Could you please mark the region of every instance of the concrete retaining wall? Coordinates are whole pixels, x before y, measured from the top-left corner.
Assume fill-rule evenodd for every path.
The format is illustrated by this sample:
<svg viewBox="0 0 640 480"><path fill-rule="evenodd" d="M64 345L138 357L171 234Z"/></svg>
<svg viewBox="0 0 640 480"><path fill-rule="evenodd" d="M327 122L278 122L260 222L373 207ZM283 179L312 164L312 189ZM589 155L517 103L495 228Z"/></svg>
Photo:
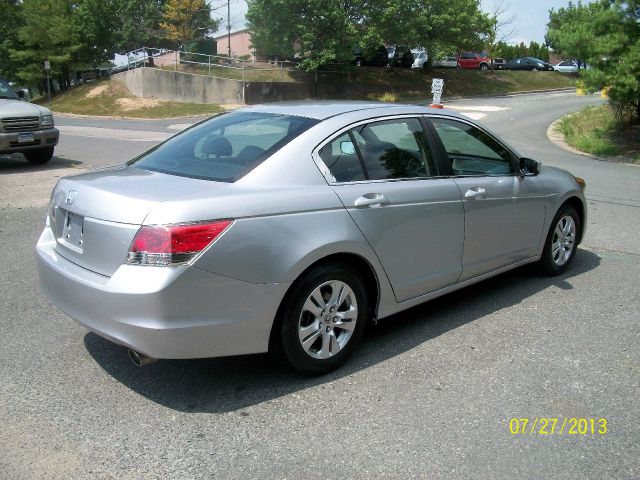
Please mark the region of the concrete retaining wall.
<svg viewBox="0 0 640 480"><path fill-rule="evenodd" d="M123 83L131 93L142 98L166 100L187 103L214 104L243 104L242 82L240 81L172 71L150 68L138 68L113 75L112 80Z"/></svg>
<svg viewBox="0 0 640 480"><path fill-rule="evenodd" d="M132 94L143 98L169 100L187 103L222 104L256 104L268 102L316 99L364 99L371 93L382 94L381 86L341 82L247 82L243 85L241 81L145 67L123 72L113 76L112 80L124 83ZM393 91L393 88L384 88L384 91Z"/></svg>

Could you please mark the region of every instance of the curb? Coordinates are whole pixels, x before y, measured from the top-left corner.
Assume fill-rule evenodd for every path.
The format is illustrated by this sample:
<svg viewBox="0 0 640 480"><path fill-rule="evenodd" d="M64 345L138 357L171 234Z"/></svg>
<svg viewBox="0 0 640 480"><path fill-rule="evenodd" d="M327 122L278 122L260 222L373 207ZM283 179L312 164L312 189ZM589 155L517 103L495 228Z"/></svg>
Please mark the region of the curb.
<svg viewBox="0 0 640 480"><path fill-rule="evenodd" d="M529 94L550 93L575 93L576 90L575 87L569 87L565 88L562 88L542 90L533 90L517 92L509 92L490 95L477 95L461 97L452 97L445 99L448 101L454 101L471 99L494 98L502 98L525 95Z"/></svg>
<svg viewBox="0 0 640 480"><path fill-rule="evenodd" d="M65 118L80 118L102 120L102 119L117 120L125 120L148 121L161 121L181 119L192 118L205 118L211 116L208 114L191 115L172 117L146 118L136 117L92 115L88 115L68 113L59 112L53 111L54 116Z"/></svg>
<svg viewBox="0 0 640 480"><path fill-rule="evenodd" d="M628 165L636 167L640 167L640 164L624 161L628 157L612 156L599 157L576 149L566 143L564 135L555 128L564 117L561 118L553 122L547 129L546 135L550 142L562 149L571 153L591 159L610 163L614 163Z"/></svg>

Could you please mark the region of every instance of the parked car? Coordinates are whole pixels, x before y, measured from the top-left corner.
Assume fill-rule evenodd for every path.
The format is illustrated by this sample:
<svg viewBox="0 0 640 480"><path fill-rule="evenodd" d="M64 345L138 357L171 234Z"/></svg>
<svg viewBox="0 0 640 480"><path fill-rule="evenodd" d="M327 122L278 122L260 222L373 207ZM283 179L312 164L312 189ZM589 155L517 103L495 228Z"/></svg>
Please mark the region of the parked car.
<svg viewBox="0 0 640 480"><path fill-rule="evenodd" d="M384 66L389 64L390 62L386 46L381 45L373 49L366 49L358 48L354 49L354 63L358 66Z"/></svg>
<svg viewBox="0 0 640 480"><path fill-rule="evenodd" d="M583 192L584 182L565 171L523 157L487 129L456 113L411 105L332 101L327 103L289 103L244 107L196 124L127 163L60 179L52 194L45 227L36 248L41 288L51 301L90 330L130 349L130 355L138 366L157 358L178 359L272 352L305 374L320 374L340 366L361 341L368 321L385 317L521 265L535 263L551 276L563 273L571 263L585 231L587 209Z"/></svg>
<svg viewBox="0 0 640 480"><path fill-rule="evenodd" d="M439 68L459 68L457 57L453 56L446 56L435 60L432 63L432 67Z"/></svg>
<svg viewBox="0 0 640 480"><path fill-rule="evenodd" d="M554 69L553 65L549 64L549 63L534 57L520 57L511 60L507 62L504 68L507 70L517 70L540 71L553 71Z"/></svg>
<svg viewBox="0 0 640 480"><path fill-rule="evenodd" d="M59 139L59 131L55 128L52 112L47 108L21 100L25 95L23 90L19 90L16 94L5 79L0 78L0 154L22 153L31 164L43 164L49 162L53 156L54 148L57 144Z"/></svg>
<svg viewBox="0 0 640 480"><path fill-rule="evenodd" d="M492 60L488 56L486 52L468 52L461 52L458 57L458 64L460 68L467 69L473 69L488 70L490 66Z"/></svg>
<svg viewBox="0 0 640 480"><path fill-rule="evenodd" d="M504 68L506 64L506 60L503 58L493 58L491 64L492 62L492 68L500 70Z"/></svg>
<svg viewBox="0 0 640 480"><path fill-rule="evenodd" d="M428 56L427 52L423 51L419 51L421 52L416 52L414 55L414 60L412 66L411 64L411 68L420 68L418 69L427 68L428 66Z"/></svg>
<svg viewBox="0 0 640 480"><path fill-rule="evenodd" d="M554 70L557 71L564 73L577 73L578 71L578 66L576 62L574 61L562 61L554 66Z"/></svg>
<svg viewBox="0 0 640 480"><path fill-rule="evenodd" d="M412 67L414 60L414 56L410 49L405 47L400 46L396 46L394 49L393 61L393 65L406 68Z"/></svg>

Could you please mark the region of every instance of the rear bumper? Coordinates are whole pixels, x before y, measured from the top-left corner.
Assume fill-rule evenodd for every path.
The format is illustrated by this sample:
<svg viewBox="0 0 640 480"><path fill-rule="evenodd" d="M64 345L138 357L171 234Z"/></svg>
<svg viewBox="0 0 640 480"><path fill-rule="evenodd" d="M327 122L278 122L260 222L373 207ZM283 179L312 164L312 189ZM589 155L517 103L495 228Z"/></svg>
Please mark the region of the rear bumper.
<svg viewBox="0 0 640 480"><path fill-rule="evenodd" d="M154 358L197 358L267 352L270 332L276 312L289 284L253 284L213 274L191 267L156 267L123 265L110 278L94 273L67 260L54 250L55 240L49 228L45 228L36 247L37 260L41 290L58 307L81 324L101 336Z"/></svg>
<svg viewBox="0 0 640 480"><path fill-rule="evenodd" d="M59 140L59 130L54 128L25 132L0 132L0 153L11 153L44 148L49 147L53 147L57 145ZM18 143L18 137L20 133L33 133L34 141L30 143Z"/></svg>

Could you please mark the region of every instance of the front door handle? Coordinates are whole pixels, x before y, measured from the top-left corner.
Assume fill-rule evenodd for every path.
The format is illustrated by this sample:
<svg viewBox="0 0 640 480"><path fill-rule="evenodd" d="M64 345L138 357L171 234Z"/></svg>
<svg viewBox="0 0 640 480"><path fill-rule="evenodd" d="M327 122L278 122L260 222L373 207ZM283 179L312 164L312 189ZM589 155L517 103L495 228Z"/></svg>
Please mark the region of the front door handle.
<svg viewBox="0 0 640 480"><path fill-rule="evenodd" d="M380 206L389 203L389 202L383 194L377 193L367 193L357 198L354 203L354 206L358 207L367 206L373 206L371 207Z"/></svg>
<svg viewBox="0 0 640 480"><path fill-rule="evenodd" d="M480 187L472 187L466 191L464 195L465 199L474 198L480 199L482 198L486 198L486 191L484 188Z"/></svg>

